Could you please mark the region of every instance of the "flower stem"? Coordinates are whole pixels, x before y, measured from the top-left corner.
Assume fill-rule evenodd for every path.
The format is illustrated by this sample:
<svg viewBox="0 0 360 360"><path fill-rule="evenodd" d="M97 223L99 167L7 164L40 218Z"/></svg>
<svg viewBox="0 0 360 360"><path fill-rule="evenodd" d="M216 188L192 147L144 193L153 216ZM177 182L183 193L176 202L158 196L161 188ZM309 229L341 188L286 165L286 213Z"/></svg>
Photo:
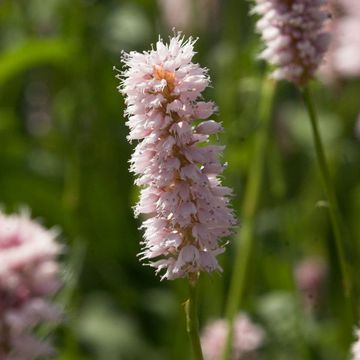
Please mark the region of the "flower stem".
<svg viewBox="0 0 360 360"><path fill-rule="evenodd" d="M228 323L228 331L222 359L225 360L230 359L232 344L234 319L242 301L246 280L247 272L251 256L253 245L255 216L262 184L264 164L268 140L272 106L275 90L276 83L270 79L266 79L263 84L259 114L259 128L255 142L253 152L242 211L242 223L240 231L237 238L237 248L233 273L232 275L226 309L226 316Z"/></svg>
<svg viewBox="0 0 360 360"><path fill-rule="evenodd" d="M316 154L319 166L325 194L327 199L330 218L335 240L336 249L342 275L342 281L346 298L350 301L350 308L354 317L356 314L356 307L353 302L353 287L347 253L343 236L343 232L342 221L334 188L331 178L324 150L318 125L318 121L316 112L311 95L309 87L307 86L301 91L305 105L311 124Z"/></svg>
<svg viewBox="0 0 360 360"><path fill-rule="evenodd" d="M201 346L199 334L198 315L197 310L198 292L198 288L197 281L192 281L190 278L189 283L189 299L185 302L186 323L186 327L190 340L192 348L193 354L195 360L203 360L203 356Z"/></svg>

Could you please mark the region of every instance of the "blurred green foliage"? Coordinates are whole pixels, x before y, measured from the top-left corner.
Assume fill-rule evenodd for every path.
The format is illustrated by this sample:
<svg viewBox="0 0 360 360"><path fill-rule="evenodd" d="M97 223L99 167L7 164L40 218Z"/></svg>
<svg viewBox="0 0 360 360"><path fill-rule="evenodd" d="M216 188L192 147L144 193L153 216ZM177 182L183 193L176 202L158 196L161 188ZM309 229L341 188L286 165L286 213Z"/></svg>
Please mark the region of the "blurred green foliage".
<svg viewBox="0 0 360 360"><path fill-rule="evenodd" d="M116 88L118 84L113 66L121 70L119 57L122 50L147 50L160 33L165 39L172 31L156 1L134 0L0 0L0 202L10 213L25 204L48 226L60 226L67 249L66 259L80 244L84 249L82 265L66 306L69 321L58 333L59 359L155 359L189 359L182 304L187 297L185 281L160 282L151 269L141 266L137 258L141 233L131 210L139 194L127 169L132 146L126 142L127 131L123 117L124 103ZM351 338L347 321L343 316L343 300L330 229L314 155L309 123L298 95L290 85L280 84L276 97L260 207L257 218L256 248L252 258L244 308L268 333L260 359L346 359ZM213 86L204 95L219 105L219 119L226 129L220 140L227 145L225 159L229 164L223 181L235 189L234 208L240 211L253 142L257 132L257 108L262 80L265 74L264 64L255 59L262 45L254 32L254 19L248 15L251 2L232 0L218 1L211 18L201 23L193 20L183 29L186 35L199 36L196 61L209 68ZM314 92L321 117L321 127L346 225L347 235L353 246L354 265L357 259L360 235L360 163L359 140L353 131L359 109L359 80L330 84L317 84ZM299 292L294 287L294 267L303 258L315 255L324 258L328 265L328 279L322 299L316 310L310 313L303 308ZM210 319L222 316L233 261L234 245L231 238L228 249L221 259L224 270L222 275L202 276L200 322L202 326ZM197 15L209 10L206 6Z"/></svg>

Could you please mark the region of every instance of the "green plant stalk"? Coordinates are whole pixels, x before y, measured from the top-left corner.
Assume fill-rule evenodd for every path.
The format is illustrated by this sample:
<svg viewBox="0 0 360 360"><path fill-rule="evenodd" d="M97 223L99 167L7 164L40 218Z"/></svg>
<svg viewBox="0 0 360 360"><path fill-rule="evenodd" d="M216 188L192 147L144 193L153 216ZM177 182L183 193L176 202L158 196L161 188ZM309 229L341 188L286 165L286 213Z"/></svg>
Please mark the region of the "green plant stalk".
<svg viewBox="0 0 360 360"><path fill-rule="evenodd" d="M242 212L241 228L237 237L237 247L233 272L230 285L226 308L226 317L228 324L228 331L222 358L224 360L230 359L231 353L233 334L233 327L234 319L242 301L246 280L249 265L253 246L255 217L262 184L264 165L266 152L268 141L272 107L276 84L273 80L265 78L261 95L259 113L259 123L260 127L258 131L254 146L247 184Z"/></svg>
<svg viewBox="0 0 360 360"><path fill-rule="evenodd" d="M198 296L198 289L197 280L193 281L189 278L189 299L185 303L186 325L187 332L191 343L193 354L195 360L204 360L203 356L201 346L199 334L199 328L197 308Z"/></svg>
<svg viewBox="0 0 360 360"><path fill-rule="evenodd" d="M325 194L327 199L330 218L335 240L336 249L341 271L345 296L350 303L350 308L352 312L352 316L355 317L356 313L355 299L353 297L353 287L350 268L347 255L345 242L343 236L343 228L342 221L334 188L331 178L320 134L317 115L310 91L309 86L305 86L301 91L305 105L311 124L315 149L320 171ZM354 320L357 321L356 317Z"/></svg>

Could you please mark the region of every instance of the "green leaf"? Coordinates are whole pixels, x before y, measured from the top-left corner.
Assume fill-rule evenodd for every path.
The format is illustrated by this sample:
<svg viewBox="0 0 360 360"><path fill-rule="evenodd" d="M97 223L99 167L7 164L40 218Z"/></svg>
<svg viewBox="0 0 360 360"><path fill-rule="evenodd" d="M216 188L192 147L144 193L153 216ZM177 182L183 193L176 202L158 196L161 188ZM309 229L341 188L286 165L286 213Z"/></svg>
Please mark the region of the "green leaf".
<svg viewBox="0 0 360 360"><path fill-rule="evenodd" d="M28 40L2 54L0 58L0 85L1 85L16 75L33 67L46 64L52 64L60 66L64 66L74 56L75 48L74 43L65 39L57 38L44 40L34 39Z"/></svg>

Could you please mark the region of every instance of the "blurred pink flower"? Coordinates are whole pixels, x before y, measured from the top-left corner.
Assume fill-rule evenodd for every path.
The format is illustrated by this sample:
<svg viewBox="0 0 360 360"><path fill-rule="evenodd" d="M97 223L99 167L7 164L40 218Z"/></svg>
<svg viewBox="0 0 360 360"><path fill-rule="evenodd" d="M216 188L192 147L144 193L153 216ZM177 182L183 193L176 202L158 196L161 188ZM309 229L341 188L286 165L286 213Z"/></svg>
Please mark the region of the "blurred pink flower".
<svg viewBox="0 0 360 360"><path fill-rule="evenodd" d="M355 331L355 333L356 339L351 348L352 358L352 360L360 360L360 330L358 327Z"/></svg>
<svg viewBox="0 0 360 360"><path fill-rule="evenodd" d="M323 260L319 258L306 258L296 266L295 273L295 277L297 286L301 293L303 298L304 305L311 308L318 304L322 293L327 274L327 269L325 264Z"/></svg>
<svg viewBox="0 0 360 360"><path fill-rule="evenodd" d="M129 140L140 140L131 158L131 171L137 175L136 184L143 187L138 204L135 208L135 214L147 214L148 218L142 226L145 230L143 246L142 259L150 259L150 265L165 272L162 278L173 279L190 275L202 271L210 272L221 269L215 257L225 250L221 239L231 234L235 221L232 211L229 207L227 198L231 193L230 189L222 186L219 177L225 167L218 160L225 147L215 145L197 146L201 143L205 145L210 135L217 133L223 129L220 124L212 120L207 120L217 109L212 102L200 101L202 92L209 84L208 72L190 61L195 54L193 48L194 42L191 38L187 41L179 34L165 45L160 38L153 50L142 53L132 52L123 55L123 61L126 65L120 90L126 97L128 124L130 129ZM193 122L199 119L203 120L200 124Z"/></svg>
<svg viewBox="0 0 360 360"><path fill-rule="evenodd" d="M190 29L192 25L193 5L193 0L158 0L159 7L162 13L162 17L167 25L170 29L174 27L181 30L185 30Z"/></svg>
<svg viewBox="0 0 360 360"><path fill-rule="evenodd" d="M333 39L324 63L320 70L320 74L325 81L332 81L338 78L348 78L360 76L360 2L357 0L341 0L335 1L333 0L330 4L332 8L333 18L331 29Z"/></svg>
<svg viewBox="0 0 360 360"><path fill-rule="evenodd" d="M360 16L360 2L357 0L338 0L336 1L348 15L351 15Z"/></svg>
<svg viewBox="0 0 360 360"><path fill-rule="evenodd" d="M360 76L360 13L353 10L338 20L336 24L334 44L335 48L332 54L333 58L332 59L335 70L340 76L349 77Z"/></svg>
<svg viewBox="0 0 360 360"><path fill-rule="evenodd" d="M175 28L180 30L189 31L198 28L202 29L207 28L209 30L214 28L214 24L216 23L219 16L219 5L218 0L158 0L158 5L164 22L169 29Z"/></svg>
<svg viewBox="0 0 360 360"><path fill-rule="evenodd" d="M261 34L266 46L265 50L261 53L260 57L278 68L271 75L277 79L285 79L294 83L299 86L306 84L314 75L320 64L329 45L330 36L328 32L324 31L324 23L328 16L323 7L325 0L294 0L290 1L274 0L256 0L256 5L252 11L261 17L257 24L257 29Z"/></svg>
<svg viewBox="0 0 360 360"><path fill-rule="evenodd" d="M252 323L246 314L240 314L235 318L234 325L234 333L232 355L232 360L249 359L256 354L255 352L263 343L265 336L263 329L259 326ZM201 337L201 342L205 360L220 360L223 352L227 334L227 324L225 320L219 319L206 326Z"/></svg>
<svg viewBox="0 0 360 360"><path fill-rule="evenodd" d="M37 223L32 221L26 213L7 216L0 212L0 358L8 360L13 359L30 360L43 356L49 356L53 351L52 347L46 342L36 338L31 335L33 327L47 321L58 322L61 318L61 312L55 306L48 302L47 298L56 292L60 286L59 274L56 258L61 250L60 245L55 242L56 232L47 230Z"/></svg>

